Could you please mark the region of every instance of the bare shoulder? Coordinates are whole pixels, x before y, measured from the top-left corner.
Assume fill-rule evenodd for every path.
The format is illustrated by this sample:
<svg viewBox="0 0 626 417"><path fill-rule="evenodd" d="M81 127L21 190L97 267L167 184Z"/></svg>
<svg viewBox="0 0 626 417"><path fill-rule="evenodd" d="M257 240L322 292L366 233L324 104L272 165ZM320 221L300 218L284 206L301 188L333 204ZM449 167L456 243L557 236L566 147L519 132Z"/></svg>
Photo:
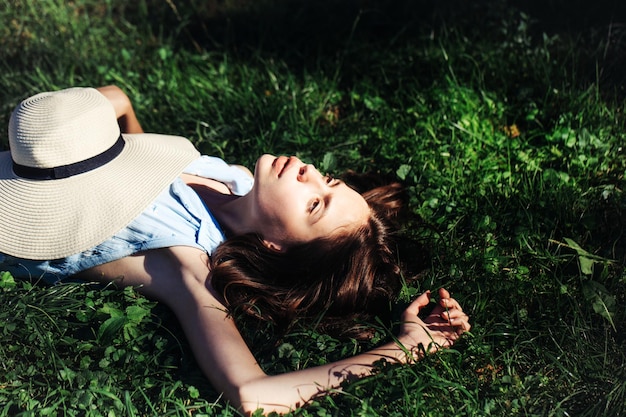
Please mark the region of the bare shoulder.
<svg viewBox="0 0 626 417"><path fill-rule="evenodd" d="M169 303L175 294L181 295L181 291L186 291L193 287L205 287L210 273L209 258L205 252L196 248L185 246L175 246L166 248L145 251L111 262L97 266L81 273L78 278L86 280L93 280L106 283L111 282L121 287L128 286L137 287L139 291L150 297Z"/></svg>

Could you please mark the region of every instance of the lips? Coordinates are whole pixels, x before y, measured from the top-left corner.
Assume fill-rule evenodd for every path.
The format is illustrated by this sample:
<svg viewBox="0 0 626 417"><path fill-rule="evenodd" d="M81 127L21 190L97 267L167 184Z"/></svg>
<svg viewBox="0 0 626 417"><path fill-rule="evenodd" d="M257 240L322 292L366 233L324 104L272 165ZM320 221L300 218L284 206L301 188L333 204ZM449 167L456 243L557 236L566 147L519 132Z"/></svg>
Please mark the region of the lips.
<svg viewBox="0 0 626 417"><path fill-rule="evenodd" d="M289 165L290 159L289 157L284 156L280 156L276 158L272 164L273 169L274 169L278 176L280 178L283 173L288 165Z"/></svg>

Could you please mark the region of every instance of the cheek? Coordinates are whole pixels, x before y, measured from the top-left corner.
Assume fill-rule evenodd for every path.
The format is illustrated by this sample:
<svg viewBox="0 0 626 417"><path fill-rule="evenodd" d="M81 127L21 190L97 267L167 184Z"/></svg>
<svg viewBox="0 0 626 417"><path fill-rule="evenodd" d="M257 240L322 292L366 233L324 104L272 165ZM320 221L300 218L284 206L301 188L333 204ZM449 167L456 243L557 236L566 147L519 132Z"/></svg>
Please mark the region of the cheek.
<svg viewBox="0 0 626 417"><path fill-rule="evenodd" d="M266 231L262 236L281 244L288 244L299 240L302 231L300 226L303 221L296 213L294 207L286 202L275 201L270 207L266 207L262 228Z"/></svg>
<svg viewBox="0 0 626 417"><path fill-rule="evenodd" d="M284 217L294 213L297 199L293 190L284 187L280 187L279 184L273 184L270 186L266 187L258 192L257 199L259 209L267 218L276 219Z"/></svg>
<svg viewBox="0 0 626 417"><path fill-rule="evenodd" d="M298 187L290 186L288 187L283 184L272 184L258 190L256 197L257 212L259 221L259 229L264 237L274 236L285 241L291 241L301 233L300 224L306 221L306 212L305 195L303 195Z"/></svg>

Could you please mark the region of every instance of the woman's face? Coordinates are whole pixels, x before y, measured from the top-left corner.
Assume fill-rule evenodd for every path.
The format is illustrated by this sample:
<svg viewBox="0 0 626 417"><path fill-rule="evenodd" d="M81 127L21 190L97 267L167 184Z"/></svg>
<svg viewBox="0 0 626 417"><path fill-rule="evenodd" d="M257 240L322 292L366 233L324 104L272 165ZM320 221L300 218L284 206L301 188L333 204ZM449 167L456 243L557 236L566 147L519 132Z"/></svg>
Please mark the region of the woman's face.
<svg viewBox="0 0 626 417"><path fill-rule="evenodd" d="M307 242L319 237L330 236L336 233L349 232L365 224L370 216L370 208L361 195L341 181L323 175L312 165L307 165L295 157L262 155L257 162L254 175L255 183L252 192L258 225L258 231L269 245L279 250L291 244Z"/></svg>

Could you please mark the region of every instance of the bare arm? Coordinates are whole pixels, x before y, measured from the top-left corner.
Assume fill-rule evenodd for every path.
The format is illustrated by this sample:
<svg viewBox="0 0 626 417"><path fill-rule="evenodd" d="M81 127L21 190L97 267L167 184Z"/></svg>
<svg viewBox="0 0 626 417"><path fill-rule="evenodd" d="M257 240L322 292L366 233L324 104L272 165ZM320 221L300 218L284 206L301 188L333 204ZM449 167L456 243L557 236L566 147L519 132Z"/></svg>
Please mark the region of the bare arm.
<svg viewBox="0 0 626 417"><path fill-rule="evenodd" d="M243 409L249 413L260 407L266 411L286 412L305 403L316 396L327 394L334 389L338 389L343 382L370 375L376 361L383 359L391 363L407 363L421 358L424 352L432 352L442 347L451 346L462 333L470 329L468 318L462 311L459 304L444 290L440 290L440 296L446 296L427 318L423 321L416 316L419 310L428 305L429 293L424 293L409 306L403 315L404 324L397 342L391 342L362 354L325 365L274 376L265 375L246 382L239 390Z"/></svg>
<svg viewBox="0 0 626 417"><path fill-rule="evenodd" d="M131 134L138 133L144 133L143 129L136 116L131 102L128 96L118 87L114 85L112 85L95 88L109 100L115 109L116 114L122 133L127 133Z"/></svg>
<svg viewBox="0 0 626 417"><path fill-rule="evenodd" d="M285 412L303 405L311 399L337 388L348 379L369 375L375 362L383 358L393 363L404 363L420 358L424 351L433 351L442 346L449 346L465 331L469 330L470 326L467 318L456 301L444 290L440 291L441 302L423 322L417 317L418 311L429 303L429 294L425 293L409 306L403 316L404 324L398 338L401 345L392 342L363 354L325 365L273 376L269 376L264 373L247 347L232 319L226 315L223 305L219 302L213 290L206 282L207 271L201 265L187 267L188 276L183 277L184 289L166 289L167 302L177 315L184 328L201 368L217 389L223 392L234 405L249 413L259 408L269 411ZM188 255L180 256L186 262L193 258Z"/></svg>
<svg viewBox="0 0 626 417"><path fill-rule="evenodd" d="M95 88L108 99L114 107L120 128L121 132L130 134L137 133L145 133L136 115L130 99L122 89L114 85L109 85ZM246 167L241 165L232 165L241 169L253 178L253 173Z"/></svg>
<svg viewBox="0 0 626 417"><path fill-rule="evenodd" d="M223 392L226 398L239 408L242 403L238 389L247 381L260 378L265 375L259 366L242 338L231 317L227 315L225 308L206 283L209 274L208 255L200 249L182 246L151 250L92 268L80 274L77 278L108 283L112 282L119 286L132 286L142 293L165 303L173 310L182 326L193 350L198 363L207 377L218 391Z"/></svg>
<svg viewBox="0 0 626 417"><path fill-rule="evenodd" d="M424 351L433 351L443 346L450 346L462 333L470 328L468 318L453 299L447 298L449 317L444 313L446 309L440 304L424 322L417 317L418 311L429 303L429 296L426 292L408 307L403 318L405 322L399 338L400 344L392 342L365 353L325 365L272 376L265 375L253 357L232 320L224 314L222 305L218 303L212 290L196 279L187 280L188 290L185 296L175 298L168 304L173 308L184 327L197 359L204 372L218 390L222 391L231 402L248 414L261 407L266 413L271 411L286 412L303 405L316 396L327 394L347 380L363 377L370 374L376 361L385 359L392 363L406 363L420 358Z"/></svg>
<svg viewBox="0 0 626 417"><path fill-rule="evenodd" d="M274 376L267 376L259 366L230 317L214 292L206 283L209 272L207 255L198 249L187 247L175 247L165 249L153 250L94 268L88 272L90 278L105 281L115 281L121 285L140 286L139 290L150 296L161 300L173 309L184 329L198 363L209 380L235 406L249 414L258 408L270 411L285 412L303 405L312 398L335 389L348 378L369 376L375 361L385 358L391 362L404 363L421 357L420 344L426 349L435 350L437 345L448 346L470 327L467 317L453 299L447 298L423 321L417 317L418 311L428 303L428 294L423 294L406 309L403 319L405 323L398 338L403 347L392 342L366 353L329 364ZM450 297L445 291L439 295ZM446 316L446 302L450 316Z"/></svg>

